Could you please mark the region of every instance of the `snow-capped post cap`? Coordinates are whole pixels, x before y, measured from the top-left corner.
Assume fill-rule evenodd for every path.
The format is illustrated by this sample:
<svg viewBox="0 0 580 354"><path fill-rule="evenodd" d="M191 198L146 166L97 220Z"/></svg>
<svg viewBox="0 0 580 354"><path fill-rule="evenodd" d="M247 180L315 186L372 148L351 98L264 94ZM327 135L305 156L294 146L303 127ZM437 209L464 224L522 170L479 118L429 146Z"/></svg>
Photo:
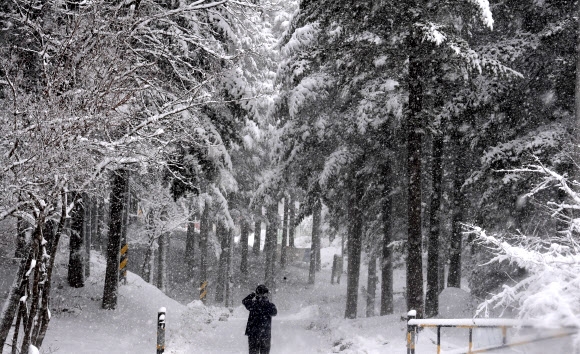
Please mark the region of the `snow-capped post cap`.
<svg viewBox="0 0 580 354"><path fill-rule="evenodd" d="M415 318L417 314L416 310L410 310L407 315L408 315L408 318Z"/></svg>
<svg viewBox="0 0 580 354"><path fill-rule="evenodd" d="M166 313L166 309L165 307L161 307L158 311L158 327L165 327Z"/></svg>

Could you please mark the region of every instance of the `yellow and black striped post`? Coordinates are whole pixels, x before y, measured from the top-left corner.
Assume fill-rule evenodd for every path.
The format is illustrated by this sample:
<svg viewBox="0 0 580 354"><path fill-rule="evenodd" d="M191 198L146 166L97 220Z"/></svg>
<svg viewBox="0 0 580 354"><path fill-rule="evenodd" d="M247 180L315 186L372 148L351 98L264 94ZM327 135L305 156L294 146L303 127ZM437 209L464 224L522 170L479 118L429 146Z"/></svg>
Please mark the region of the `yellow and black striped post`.
<svg viewBox="0 0 580 354"><path fill-rule="evenodd" d="M165 347L165 336L166 314L166 309L165 307L161 307L158 311L157 337L157 354L161 354L164 353Z"/></svg>
<svg viewBox="0 0 580 354"><path fill-rule="evenodd" d="M128 252L128 244L124 244L120 251L119 277L119 279L123 284L127 284L127 274Z"/></svg>
<svg viewBox="0 0 580 354"><path fill-rule="evenodd" d="M204 302L205 304L207 295L207 289L208 281L206 280L207 281L202 281L200 287L200 300Z"/></svg>
<svg viewBox="0 0 580 354"><path fill-rule="evenodd" d="M407 354L415 354L415 340L416 330L417 326L408 324L407 329ZM408 313L408 321L416 318L416 310L410 310Z"/></svg>

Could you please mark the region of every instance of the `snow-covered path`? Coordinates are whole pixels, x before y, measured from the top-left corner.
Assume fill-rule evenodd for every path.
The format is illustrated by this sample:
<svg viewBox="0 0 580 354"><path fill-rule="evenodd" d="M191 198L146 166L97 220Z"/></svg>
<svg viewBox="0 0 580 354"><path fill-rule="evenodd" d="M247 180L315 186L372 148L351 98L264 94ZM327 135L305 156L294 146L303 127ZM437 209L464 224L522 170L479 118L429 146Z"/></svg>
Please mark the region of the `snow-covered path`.
<svg viewBox="0 0 580 354"><path fill-rule="evenodd" d="M306 270L299 268L293 268L291 272L285 272L286 279L277 287L277 291L272 300L278 308L278 315L273 318L272 325L272 353L327 353L331 347L329 332L325 320L330 319L329 312L334 311L342 311L343 300L338 298L344 296L344 285L334 285L334 289L328 289L326 282L314 285L306 285L303 280L307 278ZM168 342L168 352L178 354L195 352L195 349L203 348L203 353L239 353L247 351L247 338L244 334L248 312L241 304L234 308L233 313L229 314L222 308L208 308L197 302L188 305L188 311L184 312L179 322L180 328L174 335L170 334ZM237 289L235 297L240 301L250 290ZM334 293L336 289L337 298L333 298L329 293Z"/></svg>
<svg viewBox="0 0 580 354"><path fill-rule="evenodd" d="M175 338L178 340L169 342L168 353L193 353L202 348L204 353L241 353L247 351L247 337L243 335L246 323L246 318L242 317L233 317L226 321L220 322L210 330L206 330L195 335L189 338ZM328 346L323 337L304 329L304 320L299 320L290 315L286 317L281 316L275 319L273 324L272 343L272 353L288 354L301 353L309 353L316 352Z"/></svg>

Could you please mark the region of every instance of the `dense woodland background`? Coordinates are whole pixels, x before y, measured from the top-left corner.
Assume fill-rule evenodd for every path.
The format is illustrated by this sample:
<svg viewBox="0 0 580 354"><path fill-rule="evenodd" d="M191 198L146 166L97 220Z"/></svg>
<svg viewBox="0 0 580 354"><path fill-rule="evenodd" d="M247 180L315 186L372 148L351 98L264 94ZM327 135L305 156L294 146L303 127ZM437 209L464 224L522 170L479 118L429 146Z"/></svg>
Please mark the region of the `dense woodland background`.
<svg viewBox="0 0 580 354"><path fill-rule="evenodd" d="M445 287L461 287L464 281L481 300L504 282L525 278L532 270L506 262L479 267L501 252L502 243L482 244L482 229L540 253L556 244L566 248L565 255L576 255L577 225L574 211L580 203L575 187L580 99L577 76L578 2L554 0L518 1L358 1L162 0L13 0L0 3L0 242L3 256L21 262L13 284L5 297L0 328L2 344L15 320L22 346L41 345L47 327L53 257L60 242L70 247L68 285L81 288L90 272L86 256L92 248L108 256L102 308L115 309L122 247L128 243L130 268L166 292L168 265L185 285L179 296L197 296L209 280L205 302L232 304L232 286L251 287L260 280L273 290L289 257L302 257L294 242L297 224L309 226L299 234L311 237L309 284L319 280L321 240L343 239L347 287L346 318L357 318L360 263L368 263L367 302L380 295L380 315L393 313L392 268L395 261L404 261L407 269L407 305L424 317L438 314L437 294ZM29 305L18 301L26 293Z"/></svg>

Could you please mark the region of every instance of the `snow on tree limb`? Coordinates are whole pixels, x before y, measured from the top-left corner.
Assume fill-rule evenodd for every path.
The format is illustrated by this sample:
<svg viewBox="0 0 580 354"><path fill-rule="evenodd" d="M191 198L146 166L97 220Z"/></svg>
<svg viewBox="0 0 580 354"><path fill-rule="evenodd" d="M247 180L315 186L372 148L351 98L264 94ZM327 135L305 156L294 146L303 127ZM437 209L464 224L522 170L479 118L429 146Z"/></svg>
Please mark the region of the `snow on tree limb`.
<svg viewBox="0 0 580 354"><path fill-rule="evenodd" d="M22 202L16 203L6 208L0 209L0 220L2 220L9 216L13 216L15 212L24 207L25 207L31 203L26 201L27 202Z"/></svg>
<svg viewBox="0 0 580 354"><path fill-rule="evenodd" d="M339 149L330 154L325 160L324 167L320 175L319 180L320 186L324 188L331 178L341 170L341 168L347 165L352 161L353 157L353 153L345 146L341 146Z"/></svg>
<svg viewBox="0 0 580 354"><path fill-rule="evenodd" d="M422 36L422 41L432 42L438 46L442 44L446 40L447 36L439 30L444 26L436 23L429 22L425 24L421 23L415 23L415 27L421 30Z"/></svg>
<svg viewBox="0 0 580 354"><path fill-rule="evenodd" d="M281 51L283 55L287 57L311 45L313 45L317 37L320 33L320 25L317 21L306 25L302 27L294 29L293 33L287 42L281 47Z"/></svg>
<svg viewBox="0 0 580 354"><path fill-rule="evenodd" d="M477 7L480 13L480 18L483 23L490 29L493 29L494 20L491 12L490 5L488 0L468 0Z"/></svg>

